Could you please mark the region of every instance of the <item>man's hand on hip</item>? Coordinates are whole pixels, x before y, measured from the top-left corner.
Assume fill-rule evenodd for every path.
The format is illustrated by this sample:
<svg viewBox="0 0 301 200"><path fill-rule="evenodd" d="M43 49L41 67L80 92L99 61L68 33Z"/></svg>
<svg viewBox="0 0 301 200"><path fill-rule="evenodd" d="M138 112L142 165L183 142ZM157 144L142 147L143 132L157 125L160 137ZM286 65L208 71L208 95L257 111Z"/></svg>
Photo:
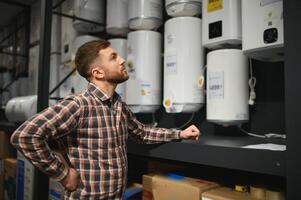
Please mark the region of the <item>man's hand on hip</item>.
<svg viewBox="0 0 301 200"><path fill-rule="evenodd" d="M80 179L79 174L74 168L70 168L67 177L63 179L62 184L68 191L73 191L77 189Z"/></svg>

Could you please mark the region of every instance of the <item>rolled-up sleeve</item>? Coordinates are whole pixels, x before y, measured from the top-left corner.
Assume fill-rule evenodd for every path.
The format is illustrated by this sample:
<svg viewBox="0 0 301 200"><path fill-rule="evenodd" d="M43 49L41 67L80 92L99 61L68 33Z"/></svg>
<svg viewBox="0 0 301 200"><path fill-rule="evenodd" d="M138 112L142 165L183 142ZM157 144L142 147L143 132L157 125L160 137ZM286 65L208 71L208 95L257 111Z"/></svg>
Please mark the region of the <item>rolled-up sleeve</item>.
<svg viewBox="0 0 301 200"><path fill-rule="evenodd" d="M69 170L69 166L65 166L63 162L53 153L51 151L49 147L47 142L49 138L56 139L64 136L71 133L77 126L79 122L80 108L79 103L77 103L75 99L71 98L66 98L59 103L46 109L40 113L32 117L21 125L13 134L11 137L11 141L12 145L26 157L32 164L40 169L51 177L59 181L63 180L67 175Z"/></svg>
<svg viewBox="0 0 301 200"><path fill-rule="evenodd" d="M147 126L142 123L138 121L134 114L131 111L126 104L124 104L127 113L128 129L130 135L137 141L143 143L158 143L162 142L179 141L180 139L180 130L161 128L159 128Z"/></svg>

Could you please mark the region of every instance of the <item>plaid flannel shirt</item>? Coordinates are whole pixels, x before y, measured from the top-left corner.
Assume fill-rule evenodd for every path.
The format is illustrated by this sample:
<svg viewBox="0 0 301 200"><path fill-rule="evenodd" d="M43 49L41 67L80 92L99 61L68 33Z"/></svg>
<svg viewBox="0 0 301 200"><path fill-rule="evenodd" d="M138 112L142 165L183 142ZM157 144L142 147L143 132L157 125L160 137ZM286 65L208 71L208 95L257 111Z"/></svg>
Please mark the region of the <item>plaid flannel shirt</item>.
<svg viewBox="0 0 301 200"><path fill-rule="evenodd" d="M144 143L152 143L173 141L180 138L180 132L162 128L153 128L146 126L138 121L125 103L121 101L120 96L115 93L111 99L93 84L89 83L86 91L81 94L67 97L57 104L46 109L23 123L14 133L11 138L12 144L20 151L37 167L51 177L59 181L63 180L67 175L70 166L65 166L61 160L54 154L50 151L47 140L51 139L65 138L67 142L67 155L72 167L76 169L80 175L80 183L77 190L73 192L65 192L65 199L98 199L122 199L126 184L127 168L127 146L128 133L137 140Z"/></svg>

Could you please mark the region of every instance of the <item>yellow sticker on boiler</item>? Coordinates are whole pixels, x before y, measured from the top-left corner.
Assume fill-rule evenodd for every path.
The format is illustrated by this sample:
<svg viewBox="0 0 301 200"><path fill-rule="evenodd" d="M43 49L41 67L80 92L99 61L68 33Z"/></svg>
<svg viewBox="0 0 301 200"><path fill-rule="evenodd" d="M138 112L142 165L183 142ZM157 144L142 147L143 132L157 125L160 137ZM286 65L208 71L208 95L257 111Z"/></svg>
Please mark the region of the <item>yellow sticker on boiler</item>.
<svg viewBox="0 0 301 200"><path fill-rule="evenodd" d="M143 89L141 89L141 96L145 96L147 94L145 90Z"/></svg>
<svg viewBox="0 0 301 200"><path fill-rule="evenodd" d="M166 107L170 107L172 104L172 103L171 99L166 99L164 102L164 103Z"/></svg>
<svg viewBox="0 0 301 200"><path fill-rule="evenodd" d="M223 0L208 0L207 8L207 12L211 12L219 10L223 8Z"/></svg>
<svg viewBox="0 0 301 200"><path fill-rule="evenodd" d="M204 76L200 76L198 80L198 85L201 89L202 88L204 87L204 83L205 81Z"/></svg>

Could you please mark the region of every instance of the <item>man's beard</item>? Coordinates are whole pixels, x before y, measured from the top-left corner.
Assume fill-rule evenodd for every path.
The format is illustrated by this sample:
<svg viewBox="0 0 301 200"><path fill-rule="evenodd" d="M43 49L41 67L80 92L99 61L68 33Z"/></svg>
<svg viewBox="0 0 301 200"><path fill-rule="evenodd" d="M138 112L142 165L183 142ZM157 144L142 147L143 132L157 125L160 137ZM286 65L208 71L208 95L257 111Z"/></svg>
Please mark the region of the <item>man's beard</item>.
<svg viewBox="0 0 301 200"><path fill-rule="evenodd" d="M109 82L117 84L119 84L123 82L124 82L129 79L129 77L127 73L128 72L123 72L121 73L116 73L112 74L109 76L108 76L106 80Z"/></svg>

